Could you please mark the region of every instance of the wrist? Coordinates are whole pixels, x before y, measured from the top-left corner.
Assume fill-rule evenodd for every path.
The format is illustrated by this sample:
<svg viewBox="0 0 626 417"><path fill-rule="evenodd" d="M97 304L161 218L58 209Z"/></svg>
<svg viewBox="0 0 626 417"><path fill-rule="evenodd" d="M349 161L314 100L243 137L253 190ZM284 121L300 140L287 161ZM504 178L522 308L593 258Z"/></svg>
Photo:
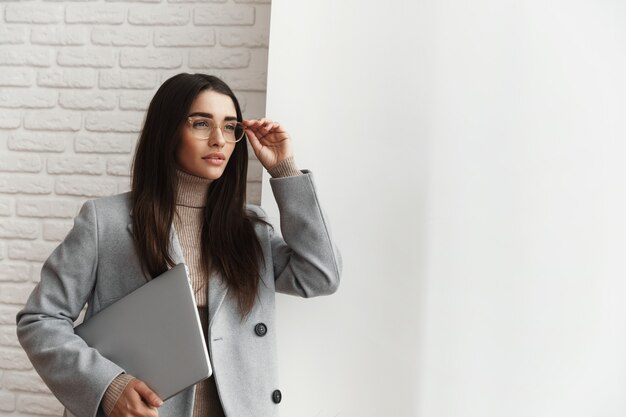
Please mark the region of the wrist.
<svg viewBox="0 0 626 417"><path fill-rule="evenodd" d="M302 174L295 164L294 158L295 157L291 156L279 162L272 167L267 169L268 173L274 178L280 177L284 177L300 175Z"/></svg>

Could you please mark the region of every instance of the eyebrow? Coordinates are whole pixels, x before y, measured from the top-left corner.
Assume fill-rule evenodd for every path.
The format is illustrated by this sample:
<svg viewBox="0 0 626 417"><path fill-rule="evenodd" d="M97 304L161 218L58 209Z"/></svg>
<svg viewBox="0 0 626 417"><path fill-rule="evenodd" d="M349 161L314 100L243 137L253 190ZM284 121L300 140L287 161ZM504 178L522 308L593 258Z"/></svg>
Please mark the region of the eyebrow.
<svg viewBox="0 0 626 417"><path fill-rule="evenodd" d="M190 114L189 113L188 117L199 116L213 119L214 118L212 114L211 113L199 112L195 112ZM223 119L226 121L237 120L237 118L232 116L228 116Z"/></svg>

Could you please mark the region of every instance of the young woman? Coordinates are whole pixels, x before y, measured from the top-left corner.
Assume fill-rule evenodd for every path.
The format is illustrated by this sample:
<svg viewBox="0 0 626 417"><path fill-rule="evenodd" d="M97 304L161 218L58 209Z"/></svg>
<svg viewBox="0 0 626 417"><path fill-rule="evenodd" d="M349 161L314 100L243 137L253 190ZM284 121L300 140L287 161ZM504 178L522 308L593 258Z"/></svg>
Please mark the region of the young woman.
<svg viewBox="0 0 626 417"><path fill-rule="evenodd" d="M295 167L290 137L281 125L266 119L244 121L235 95L225 83L214 76L182 73L167 80L152 99L134 157L131 192L85 202L74 222L74 227L43 265L40 281L17 316L17 336L39 374L57 398L77 417L159 416L163 417L276 416L282 395L277 380L274 307L275 292L307 297L334 293L340 281L341 259L329 233L328 223L319 204L311 172ZM180 393L163 403L147 385L88 347L73 331L73 323L87 303L86 319L179 262L187 264L209 350L214 376ZM272 176L270 183L280 211L282 237L274 234L260 207L245 204L248 156L246 137L260 162Z"/></svg>

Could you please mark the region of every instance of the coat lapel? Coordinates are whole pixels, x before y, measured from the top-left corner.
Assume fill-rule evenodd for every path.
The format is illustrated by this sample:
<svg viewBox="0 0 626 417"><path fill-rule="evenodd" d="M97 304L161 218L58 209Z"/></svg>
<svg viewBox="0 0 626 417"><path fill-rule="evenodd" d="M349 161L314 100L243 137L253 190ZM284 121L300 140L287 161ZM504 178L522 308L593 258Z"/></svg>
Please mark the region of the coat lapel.
<svg viewBox="0 0 626 417"><path fill-rule="evenodd" d="M210 328L226 297L228 291L228 287L219 274L214 273L210 276L207 288L208 311L208 316L209 328ZM185 263L183 252L174 225L171 226L170 243L169 247L171 256L175 264L181 263ZM133 234L133 230L132 221L128 224L127 228L131 235Z"/></svg>
<svg viewBox="0 0 626 417"><path fill-rule="evenodd" d="M229 288L220 275L216 273L212 273L209 278L207 299L208 301L209 329L210 329L216 316L223 304L225 298Z"/></svg>
<svg viewBox="0 0 626 417"><path fill-rule="evenodd" d="M185 262L181 246L179 241L177 235L176 231L173 225L171 227L170 236L169 251L175 265L179 263L183 263ZM128 223L127 228L130 234L133 235L133 226L132 221ZM132 218L132 212L131 215Z"/></svg>

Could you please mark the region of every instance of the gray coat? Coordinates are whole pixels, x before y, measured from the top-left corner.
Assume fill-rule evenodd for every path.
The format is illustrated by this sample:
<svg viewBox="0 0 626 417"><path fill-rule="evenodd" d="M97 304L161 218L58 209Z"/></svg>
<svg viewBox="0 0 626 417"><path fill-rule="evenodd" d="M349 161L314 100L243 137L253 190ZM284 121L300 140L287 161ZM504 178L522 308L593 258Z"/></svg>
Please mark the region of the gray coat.
<svg viewBox="0 0 626 417"><path fill-rule="evenodd" d="M87 201L82 207L69 234L52 253L43 266L40 281L17 316L17 332L19 340L40 376L63 405L77 417L104 416L99 403L111 381L124 370L86 345L73 331L73 324L87 302L86 319L146 282L133 242L129 198L129 193ZM328 223L320 207L311 172L303 171L305 175L271 179L270 184L279 208L282 237L275 235L266 224L256 224L255 229L263 250L265 266L262 270L257 301L246 321L241 322L236 300L218 280L210 280L211 298L220 300L209 309L209 349L219 394L227 417L264 417L277 416L280 399L275 341L275 291L307 298L336 292L340 279L341 259L329 232ZM167 401L159 410L160 417L191 417L195 387L190 387ZM176 262L185 262L175 231L172 227L170 250ZM268 331L262 336L256 335L255 326L264 322ZM247 207L262 216L262 210L255 206Z"/></svg>

